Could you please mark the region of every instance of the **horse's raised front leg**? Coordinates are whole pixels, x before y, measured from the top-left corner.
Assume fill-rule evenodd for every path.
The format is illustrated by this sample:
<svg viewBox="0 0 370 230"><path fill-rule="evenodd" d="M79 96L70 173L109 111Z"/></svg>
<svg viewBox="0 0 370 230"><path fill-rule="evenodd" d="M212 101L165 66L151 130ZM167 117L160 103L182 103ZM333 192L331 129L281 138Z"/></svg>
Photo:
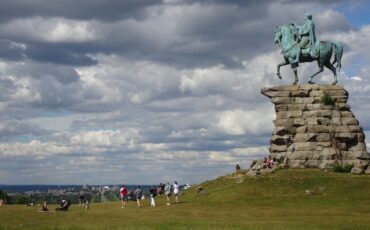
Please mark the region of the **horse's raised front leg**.
<svg viewBox="0 0 370 230"><path fill-rule="evenodd" d="M282 77L280 73L280 67L283 66L290 64L289 63L285 58L284 61L282 61L279 65L278 63L277 70L277 75L279 79L282 79Z"/></svg>
<svg viewBox="0 0 370 230"><path fill-rule="evenodd" d="M309 80L308 82L309 84L313 84L316 82L313 82L313 78L318 74L322 72L323 72L323 66L318 67L320 68L319 71L318 71L312 75L311 75Z"/></svg>

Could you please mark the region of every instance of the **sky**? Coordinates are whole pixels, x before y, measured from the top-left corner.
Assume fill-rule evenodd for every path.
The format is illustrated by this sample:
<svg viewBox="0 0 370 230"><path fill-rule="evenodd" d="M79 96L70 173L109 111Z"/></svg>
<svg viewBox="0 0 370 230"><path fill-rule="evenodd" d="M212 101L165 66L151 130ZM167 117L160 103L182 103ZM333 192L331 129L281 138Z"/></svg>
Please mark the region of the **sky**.
<svg viewBox="0 0 370 230"><path fill-rule="evenodd" d="M275 118L273 104L259 92L262 87L290 84L293 80L291 67L282 67L283 81L276 77L276 65L283 60L280 51L273 41L275 26L293 22L303 25L305 13L311 13L316 27L316 35L319 40L337 40L345 46L339 83L348 90L351 108L368 137L370 133L370 62L370 4L366 1L315 1L269 0L261 1L215 0L79 0L1 0L0 5L0 184L156 184L160 182L198 183L232 172L238 163L243 168L248 167L251 161L266 156ZM317 71L317 63L301 64L298 71L301 85L307 82L309 75ZM319 84L331 84L332 72L326 70L315 79Z"/></svg>

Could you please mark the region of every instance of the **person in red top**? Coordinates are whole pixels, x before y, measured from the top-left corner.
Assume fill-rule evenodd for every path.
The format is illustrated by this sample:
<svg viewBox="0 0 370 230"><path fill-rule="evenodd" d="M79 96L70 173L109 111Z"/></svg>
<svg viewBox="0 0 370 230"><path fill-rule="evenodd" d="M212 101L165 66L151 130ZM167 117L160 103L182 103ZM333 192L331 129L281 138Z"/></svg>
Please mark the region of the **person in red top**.
<svg viewBox="0 0 370 230"><path fill-rule="evenodd" d="M127 190L123 184L122 187L120 190L120 196L121 200L122 208L126 207L127 195Z"/></svg>

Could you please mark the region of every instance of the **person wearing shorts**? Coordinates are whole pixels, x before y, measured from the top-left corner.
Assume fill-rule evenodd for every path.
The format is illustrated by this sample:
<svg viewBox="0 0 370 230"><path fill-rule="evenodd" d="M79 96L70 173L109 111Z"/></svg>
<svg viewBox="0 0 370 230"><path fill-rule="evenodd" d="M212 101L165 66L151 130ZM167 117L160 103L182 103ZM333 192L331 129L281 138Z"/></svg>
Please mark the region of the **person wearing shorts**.
<svg viewBox="0 0 370 230"><path fill-rule="evenodd" d="M85 195L83 190L81 190L79 196L79 205L84 205L85 203Z"/></svg>
<svg viewBox="0 0 370 230"><path fill-rule="evenodd" d="M171 186L168 182L164 189L167 200L167 206L171 205L170 204L171 189Z"/></svg>
<svg viewBox="0 0 370 230"><path fill-rule="evenodd" d="M139 209L141 206L141 205L140 201L142 197L142 193L141 186L138 186L134 193L134 197L136 198L137 206Z"/></svg>
<svg viewBox="0 0 370 230"><path fill-rule="evenodd" d="M179 186L177 182L178 181L175 181L173 186L173 190L175 198L176 205L177 203L178 205L178 198L179 190Z"/></svg>
<svg viewBox="0 0 370 230"><path fill-rule="evenodd" d="M127 195L127 190L123 184L120 190L120 195L122 208L126 207Z"/></svg>

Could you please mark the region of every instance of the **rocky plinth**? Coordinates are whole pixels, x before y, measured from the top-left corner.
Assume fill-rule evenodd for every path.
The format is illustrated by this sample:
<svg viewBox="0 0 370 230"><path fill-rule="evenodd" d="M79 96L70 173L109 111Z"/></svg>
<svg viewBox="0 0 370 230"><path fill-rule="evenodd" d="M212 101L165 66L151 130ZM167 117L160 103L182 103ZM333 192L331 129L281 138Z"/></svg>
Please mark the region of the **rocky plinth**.
<svg viewBox="0 0 370 230"><path fill-rule="evenodd" d="M347 103L348 93L343 87L334 85L313 85L302 85L280 86L262 89L261 93L271 99L271 101L275 106L276 118L273 122L275 126L270 143L270 152L272 157L284 162L291 167L308 167L331 168L337 164L343 165L348 164L353 164L352 173L362 173L367 170L369 164L370 156L366 148L364 133L358 122Z"/></svg>

